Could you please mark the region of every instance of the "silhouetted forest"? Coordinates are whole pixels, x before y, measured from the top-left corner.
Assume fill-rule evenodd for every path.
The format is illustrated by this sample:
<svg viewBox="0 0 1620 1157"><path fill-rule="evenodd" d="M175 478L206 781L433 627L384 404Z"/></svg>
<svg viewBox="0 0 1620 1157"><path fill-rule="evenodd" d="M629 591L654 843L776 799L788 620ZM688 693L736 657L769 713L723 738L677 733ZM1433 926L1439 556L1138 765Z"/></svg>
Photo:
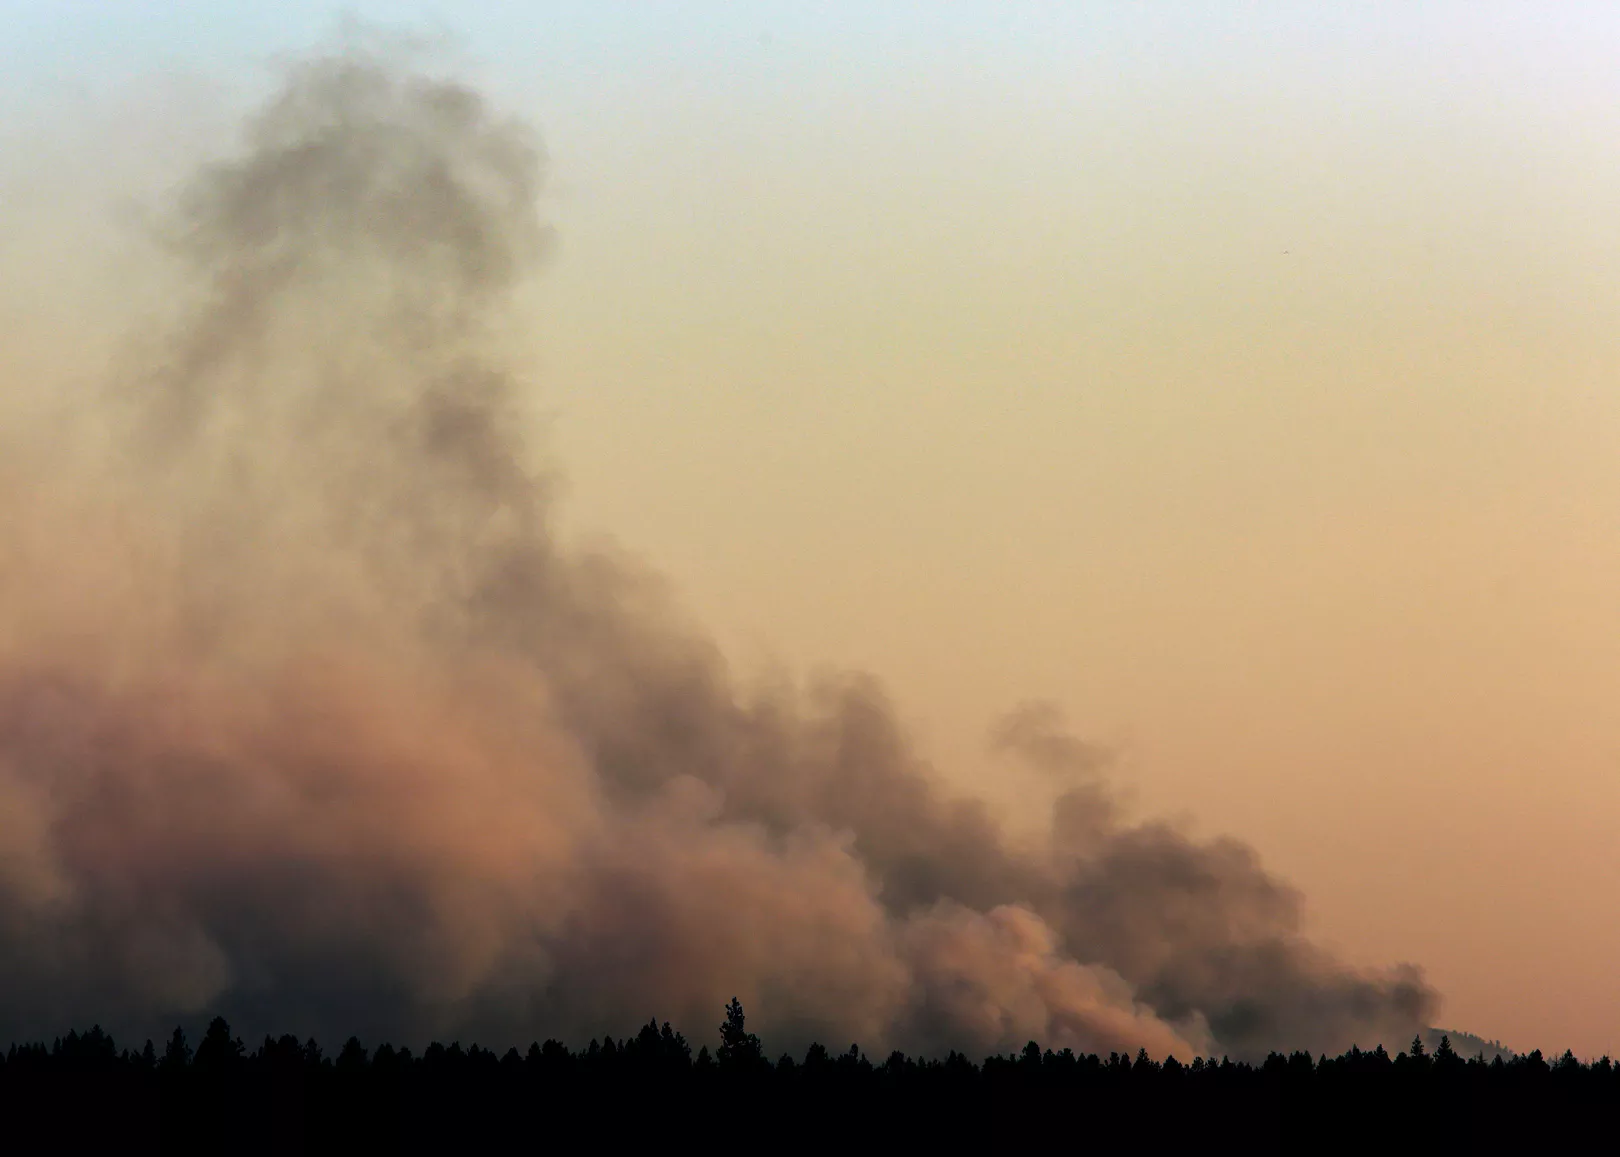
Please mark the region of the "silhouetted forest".
<svg viewBox="0 0 1620 1157"><path fill-rule="evenodd" d="M1258 1065L1221 1058L1153 1058L1043 1050L1034 1041L1010 1056L869 1059L856 1044L838 1052L813 1044L803 1056L770 1060L736 1000L727 1007L717 1050L696 1049L668 1024L650 1021L634 1037L595 1040L576 1051L553 1039L500 1054L477 1045L431 1043L422 1053L350 1039L334 1050L287 1035L250 1048L218 1017L194 1047L179 1027L163 1046L124 1049L98 1027L45 1043L12 1045L0 1060L0 1137L71 1149L106 1143L121 1152L378 1152L497 1146L536 1151L567 1143L615 1148L622 1144L743 1145L752 1151L926 1144L951 1149L1030 1141L1077 1145L1229 1142L1263 1150L1332 1147L1338 1142L1537 1143L1612 1124L1620 1101L1620 1068L1607 1058L1584 1064L1568 1053L1550 1063L1539 1051L1509 1060L1459 1056L1446 1039L1431 1053L1419 1039L1393 1057L1382 1047L1333 1057L1274 1053Z"/></svg>

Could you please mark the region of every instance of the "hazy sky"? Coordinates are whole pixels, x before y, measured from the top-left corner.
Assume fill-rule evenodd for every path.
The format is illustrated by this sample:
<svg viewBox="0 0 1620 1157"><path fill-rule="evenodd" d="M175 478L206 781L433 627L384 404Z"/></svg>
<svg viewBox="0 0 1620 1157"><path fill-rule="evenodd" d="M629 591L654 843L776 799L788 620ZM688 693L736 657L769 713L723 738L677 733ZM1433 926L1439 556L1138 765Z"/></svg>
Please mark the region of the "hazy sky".
<svg viewBox="0 0 1620 1157"><path fill-rule="evenodd" d="M139 4L0 1L0 261L37 261L67 210L114 219L128 190L147 190L267 88L275 58L329 40L342 12L450 39L449 60L513 111L540 124L551 154L555 259L533 296L532 369L579 533L608 533L667 573L693 615L718 634L742 670L862 666L887 680L908 723L948 775L976 781L1017 816L1029 791L984 754L987 722L1028 697L1057 700L1086 733L1117 748L1138 808L1247 838L1308 896L1313 930L1356 962L1420 961L1447 1000L1440 1021L1521 1047L1620 1049L1620 597L1620 112L1620 10L1608 5L1071 5ZM13 315L52 307L7 290Z"/></svg>

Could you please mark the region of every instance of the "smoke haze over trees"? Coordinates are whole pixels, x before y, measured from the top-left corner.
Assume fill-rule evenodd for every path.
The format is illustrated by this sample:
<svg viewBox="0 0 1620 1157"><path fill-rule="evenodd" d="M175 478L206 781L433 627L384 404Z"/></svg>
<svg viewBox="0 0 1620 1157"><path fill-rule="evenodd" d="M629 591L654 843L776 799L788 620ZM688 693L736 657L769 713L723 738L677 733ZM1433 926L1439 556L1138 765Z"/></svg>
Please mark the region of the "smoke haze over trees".
<svg viewBox="0 0 1620 1157"><path fill-rule="evenodd" d="M529 440L531 394L503 353L512 296L549 244L535 206L545 166L538 140L465 88L357 51L293 66L282 91L246 125L241 151L201 171L175 199L162 235L181 284L170 319L142 337L109 380L66 400L65 417L6 430L0 492L0 1036L24 1037L94 1020L143 1035L214 1008L250 1029L389 1039L567 1037L630 1032L651 1011L699 1024L735 993L779 1048L832 1038L938 1054L1016 1049L1032 1037L1060 1050L1262 1058L1271 1049L1327 1051L1406 1040L1430 1022L1437 998L1413 967L1357 971L1301 936L1301 898L1236 840L1195 841L1169 825L1123 818L1102 777L1106 754L1071 736L1054 708L1026 704L993 727L993 747L1061 778L1048 842L1030 847L1006 837L985 805L941 789L873 681L854 674L794 688L739 685L708 638L672 610L657 578L607 551L569 548L554 533L548 471Z"/></svg>

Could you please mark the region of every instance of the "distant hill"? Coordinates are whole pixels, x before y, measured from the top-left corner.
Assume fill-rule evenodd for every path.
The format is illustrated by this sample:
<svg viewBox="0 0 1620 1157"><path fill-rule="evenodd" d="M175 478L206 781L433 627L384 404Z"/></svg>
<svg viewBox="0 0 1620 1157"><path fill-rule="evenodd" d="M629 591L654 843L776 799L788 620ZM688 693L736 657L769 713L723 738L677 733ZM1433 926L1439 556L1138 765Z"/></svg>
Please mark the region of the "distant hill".
<svg viewBox="0 0 1620 1157"><path fill-rule="evenodd" d="M1517 1055L1498 1040L1488 1040L1470 1033L1433 1027L1424 1030L1423 1039L1426 1050L1432 1055L1438 1047L1442 1036L1449 1037L1453 1049L1464 1058L1472 1058L1482 1054L1487 1062L1499 1056L1508 1061Z"/></svg>

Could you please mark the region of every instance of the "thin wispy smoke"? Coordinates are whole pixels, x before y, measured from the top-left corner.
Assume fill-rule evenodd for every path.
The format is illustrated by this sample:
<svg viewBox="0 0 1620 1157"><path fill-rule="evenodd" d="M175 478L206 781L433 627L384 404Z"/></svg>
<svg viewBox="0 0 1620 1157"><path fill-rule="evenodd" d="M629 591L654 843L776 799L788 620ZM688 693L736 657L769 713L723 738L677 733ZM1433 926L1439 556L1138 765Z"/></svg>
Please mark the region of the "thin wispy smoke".
<svg viewBox="0 0 1620 1157"><path fill-rule="evenodd" d="M348 52L303 64L247 127L241 154L201 171L178 199L166 237L189 294L157 357L118 372L83 421L115 432L91 454L45 454L0 476L0 1006L0 1038L98 1021L142 1032L217 1009L245 1029L420 1041L433 1034L499 1042L626 1032L653 1014L701 1032L734 993L771 1046L858 1040L867 1048L1005 1050L1033 1037L1055 1047L1237 1054L1403 1040L1427 1021L1435 999L1415 970L1370 974L1347 968L1300 937L1300 898L1235 841L1196 842L1166 825L1127 823L1099 777L1107 754L1070 736L1052 708L1023 707L993 729L992 747L1060 777L1050 842L1036 849L1009 840L981 802L944 792L902 734L879 686L856 675L794 690L740 686L711 642L668 608L658 580L621 559L565 547L553 533L544 465L525 439L525 393L501 352L509 298L547 248L536 206L545 161L537 140L465 88Z"/></svg>

